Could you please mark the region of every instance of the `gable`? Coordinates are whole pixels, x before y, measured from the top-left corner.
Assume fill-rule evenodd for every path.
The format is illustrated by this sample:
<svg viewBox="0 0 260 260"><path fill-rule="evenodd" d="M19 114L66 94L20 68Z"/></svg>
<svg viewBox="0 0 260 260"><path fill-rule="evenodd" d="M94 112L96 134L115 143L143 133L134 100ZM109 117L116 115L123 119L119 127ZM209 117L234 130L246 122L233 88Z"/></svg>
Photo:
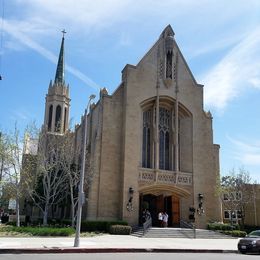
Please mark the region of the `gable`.
<svg viewBox="0 0 260 260"><path fill-rule="evenodd" d="M180 81L183 79L191 81L192 85L198 85L190 69L175 40L174 35L176 35L169 24L163 31L158 39L155 43L139 62L136 67L137 69L146 67L153 68L154 72L158 81L160 81L160 85L166 87L175 86L178 80ZM167 63L171 63L171 71L170 75L166 75L169 70Z"/></svg>

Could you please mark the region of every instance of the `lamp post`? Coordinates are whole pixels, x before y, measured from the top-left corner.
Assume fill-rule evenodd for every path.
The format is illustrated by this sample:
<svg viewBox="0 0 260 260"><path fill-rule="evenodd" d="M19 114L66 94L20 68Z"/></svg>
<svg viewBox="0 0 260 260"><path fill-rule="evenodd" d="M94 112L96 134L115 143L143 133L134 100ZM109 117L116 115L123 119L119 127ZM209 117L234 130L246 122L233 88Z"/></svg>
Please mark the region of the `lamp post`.
<svg viewBox="0 0 260 260"><path fill-rule="evenodd" d="M84 121L83 136L83 154L81 167L80 176L79 190L78 197L78 205L77 214L76 231L74 243L74 247L79 247L80 241L80 233L81 223L82 207L84 203L84 196L83 187L84 181L85 165L86 149L87 133L86 135L87 129L87 115L88 109L90 105L91 100L95 98L96 97L93 93L91 96L90 94L89 100L87 106L85 110L84 118L85 122Z"/></svg>

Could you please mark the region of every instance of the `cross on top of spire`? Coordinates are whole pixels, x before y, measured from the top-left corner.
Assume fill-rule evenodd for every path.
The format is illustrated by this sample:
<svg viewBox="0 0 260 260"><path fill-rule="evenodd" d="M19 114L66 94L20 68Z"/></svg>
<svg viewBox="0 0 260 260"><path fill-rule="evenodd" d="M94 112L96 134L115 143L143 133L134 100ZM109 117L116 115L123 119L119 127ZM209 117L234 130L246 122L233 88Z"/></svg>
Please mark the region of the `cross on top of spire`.
<svg viewBox="0 0 260 260"><path fill-rule="evenodd" d="M65 29L64 29L61 31L63 35L63 39L64 37L67 32L66 33Z"/></svg>

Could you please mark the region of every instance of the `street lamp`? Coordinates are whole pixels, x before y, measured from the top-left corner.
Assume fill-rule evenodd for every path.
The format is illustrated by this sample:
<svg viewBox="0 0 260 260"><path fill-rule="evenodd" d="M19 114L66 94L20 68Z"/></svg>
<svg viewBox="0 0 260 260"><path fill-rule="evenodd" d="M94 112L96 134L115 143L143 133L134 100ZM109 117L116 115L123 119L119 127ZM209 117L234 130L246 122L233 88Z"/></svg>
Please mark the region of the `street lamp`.
<svg viewBox="0 0 260 260"><path fill-rule="evenodd" d="M79 247L80 241L80 233L81 223L82 207L84 203L84 194L83 187L84 181L85 165L86 149L87 133L86 135L87 129L87 115L88 109L90 105L91 100L95 98L96 97L93 93L91 96L90 94L89 100L87 106L85 110L84 119L85 119L83 131L83 151L81 168L80 177L79 189L78 198L77 220L76 225L76 231L74 243L74 247Z"/></svg>

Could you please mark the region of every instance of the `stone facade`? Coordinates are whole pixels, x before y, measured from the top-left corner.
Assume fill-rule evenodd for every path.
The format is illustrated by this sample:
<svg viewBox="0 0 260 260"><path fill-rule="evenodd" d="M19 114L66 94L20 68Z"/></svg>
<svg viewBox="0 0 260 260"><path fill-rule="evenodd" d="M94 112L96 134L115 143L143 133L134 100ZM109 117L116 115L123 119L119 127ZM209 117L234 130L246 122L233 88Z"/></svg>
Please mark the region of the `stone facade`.
<svg viewBox="0 0 260 260"><path fill-rule="evenodd" d="M174 32L169 24L164 30L157 41L136 66L127 64L122 71L122 81L113 94L109 95L105 88L101 90L98 102L91 105L87 120L87 139L88 157L91 167L86 167L86 180L90 180L87 186L87 202L84 206L83 217L89 220L126 220L132 227L142 223L142 209L148 209L152 215L153 225L158 225L157 217L159 212L166 211L169 216L169 226L180 226L182 221L193 222L193 213L191 209L195 209L195 220L196 226L201 228L205 227L208 221L221 221L221 202L215 191L216 183L219 176L219 145L213 144L212 117L210 113L203 110L203 86L197 83L190 70L174 38ZM51 81L46 98L44 126L43 130L52 135L61 136L68 131L70 99L68 86L65 85L64 74L64 38L63 36L54 84ZM75 128L74 137L76 147L82 147L84 118Z"/></svg>
<svg viewBox="0 0 260 260"><path fill-rule="evenodd" d="M203 86L196 82L174 38L174 33L171 26L167 26L157 41L136 66L126 65L122 72L122 82L111 96L105 89L101 90L99 102L91 106L88 118L87 134L94 174L88 193L88 202L85 207L86 219L111 220L124 219L132 225L140 224L142 209L147 206L151 213L155 226L159 211L167 211L169 215L169 226L179 226L181 220L190 222L190 207L194 207L196 211L195 218L198 227L205 227L208 221L221 221L221 204L219 199L215 194L216 181L219 174L219 145L213 144L212 118L211 114L203 110ZM82 126L77 126L75 133L80 146Z"/></svg>

